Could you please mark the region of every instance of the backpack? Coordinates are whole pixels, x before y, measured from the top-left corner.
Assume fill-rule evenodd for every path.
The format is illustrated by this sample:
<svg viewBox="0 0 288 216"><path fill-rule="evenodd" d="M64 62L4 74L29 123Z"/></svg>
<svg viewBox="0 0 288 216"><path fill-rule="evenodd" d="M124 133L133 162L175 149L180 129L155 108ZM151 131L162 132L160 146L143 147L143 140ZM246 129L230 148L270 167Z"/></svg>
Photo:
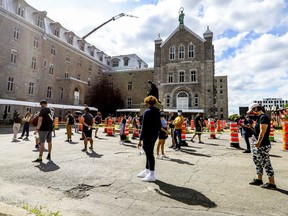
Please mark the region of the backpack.
<svg viewBox="0 0 288 216"><path fill-rule="evenodd" d="M39 115L38 115L34 117L33 116L32 122L31 120L32 125L36 127L38 123L38 119Z"/></svg>
<svg viewBox="0 0 288 216"><path fill-rule="evenodd" d="M75 123L75 120L73 116L70 115L68 116L69 120L69 124L72 125Z"/></svg>

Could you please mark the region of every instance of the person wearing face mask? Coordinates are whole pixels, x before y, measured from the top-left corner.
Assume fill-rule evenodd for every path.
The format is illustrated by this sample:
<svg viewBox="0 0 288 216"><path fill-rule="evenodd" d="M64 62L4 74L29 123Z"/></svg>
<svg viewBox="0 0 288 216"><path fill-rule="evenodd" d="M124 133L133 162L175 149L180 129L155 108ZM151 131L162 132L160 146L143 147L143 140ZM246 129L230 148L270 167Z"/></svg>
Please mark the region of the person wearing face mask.
<svg viewBox="0 0 288 216"><path fill-rule="evenodd" d="M157 99L153 96L149 96L144 99L144 102L147 108L144 112L143 114L142 123L142 130L140 136L139 142L137 146L139 149L142 145L142 140L143 142L143 150L145 151L146 159L146 166L144 170L137 175L138 177L142 178L142 181L148 182L152 182L156 181L155 171L155 167L154 146L156 141L158 137L159 132L162 126L160 118L160 114L159 109L154 106L157 104Z"/></svg>
<svg viewBox="0 0 288 216"><path fill-rule="evenodd" d="M271 150L271 144L269 139L270 127L270 120L268 116L264 112L264 108L257 103L252 103L249 107L249 109L247 113L252 114L258 117L255 124L254 129L254 141L251 147L252 151L253 160L256 167L257 178L250 182L249 184L259 186L266 189L277 189L274 178L274 170L273 170L269 155L269 151ZM263 169L265 169L269 182L264 184L262 179L263 173Z"/></svg>
<svg viewBox="0 0 288 216"><path fill-rule="evenodd" d="M174 138L176 146L176 149L174 150L178 151L181 150L181 144L182 140L181 138L182 128L182 124L184 121L184 117L182 115L182 111L180 110L178 110L178 115L173 122L174 128L175 126L174 133Z"/></svg>

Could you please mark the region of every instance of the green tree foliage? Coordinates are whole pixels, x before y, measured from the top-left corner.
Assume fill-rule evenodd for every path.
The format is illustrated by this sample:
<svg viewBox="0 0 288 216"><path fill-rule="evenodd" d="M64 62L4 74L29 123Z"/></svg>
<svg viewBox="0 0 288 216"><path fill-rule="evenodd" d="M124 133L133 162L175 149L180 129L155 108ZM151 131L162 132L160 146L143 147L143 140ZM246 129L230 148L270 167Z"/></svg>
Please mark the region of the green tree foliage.
<svg viewBox="0 0 288 216"><path fill-rule="evenodd" d="M118 88L112 87L109 84L109 80L105 77L103 76L97 83L96 85L91 87L91 90L90 90L86 99L86 103L90 106L96 107L101 112L103 117L109 116L107 115L109 114L115 114L117 109L123 108L124 104L124 100L120 91Z"/></svg>
<svg viewBox="0 0 288 216"><path fill-rule="evenodd" d="M229 120L233 121L237 121L236 120L239 116L236 114L234 114L230 116L229 119Z"/></svg>

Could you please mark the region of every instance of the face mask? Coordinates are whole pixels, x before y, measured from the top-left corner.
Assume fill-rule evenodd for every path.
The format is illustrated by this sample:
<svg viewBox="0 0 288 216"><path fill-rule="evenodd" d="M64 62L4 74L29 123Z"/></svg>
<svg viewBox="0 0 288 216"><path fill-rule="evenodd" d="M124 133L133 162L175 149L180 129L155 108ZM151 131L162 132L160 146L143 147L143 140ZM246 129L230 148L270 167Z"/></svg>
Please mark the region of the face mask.
<svg viewBox="0 0 288 216"><path fill-rule="evenodd" d="M178 113L179 117L181 114L179 111Z"/></svg>

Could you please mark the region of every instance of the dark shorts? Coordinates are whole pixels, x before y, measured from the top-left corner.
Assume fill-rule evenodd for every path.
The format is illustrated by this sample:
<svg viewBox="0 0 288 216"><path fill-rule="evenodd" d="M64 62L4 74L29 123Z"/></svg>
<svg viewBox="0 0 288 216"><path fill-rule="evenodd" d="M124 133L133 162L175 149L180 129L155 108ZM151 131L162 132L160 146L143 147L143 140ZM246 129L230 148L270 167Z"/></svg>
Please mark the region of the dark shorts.
<svg viewBox="0 0 288 216"><path fill-rule="evenodd" d="M38 132L39 136L39 139L40 143L45 143L46 139L48 143L51 143L52 141L52 132L50 131L40 131Z"/></svg>
<svg viewBox="0 0 288 216"><path fill-rule="evenodd" d="M126 140L126 135L120 135L121 140Z"/></svg>
<svg viewBox="0 0 288 216"><path fill-rule="evenodd" d="M92 130L91 129L89 130L83 130L83 134L84 138L92 138Z"/></svg>
<svg viewBox="0 0 288 216"><path fill-rule="evenodd" d="M166 133L161 130L159 134L159 139L163 139L161 140L166 139L169 137L166 135Z"/></svg>
<svg viewBox="0 0 288 216"><path fill-rule="evenodd" d="M202 132L201 127L197 127L196 126L195 131L197 134L201 134Z"/></svg>

